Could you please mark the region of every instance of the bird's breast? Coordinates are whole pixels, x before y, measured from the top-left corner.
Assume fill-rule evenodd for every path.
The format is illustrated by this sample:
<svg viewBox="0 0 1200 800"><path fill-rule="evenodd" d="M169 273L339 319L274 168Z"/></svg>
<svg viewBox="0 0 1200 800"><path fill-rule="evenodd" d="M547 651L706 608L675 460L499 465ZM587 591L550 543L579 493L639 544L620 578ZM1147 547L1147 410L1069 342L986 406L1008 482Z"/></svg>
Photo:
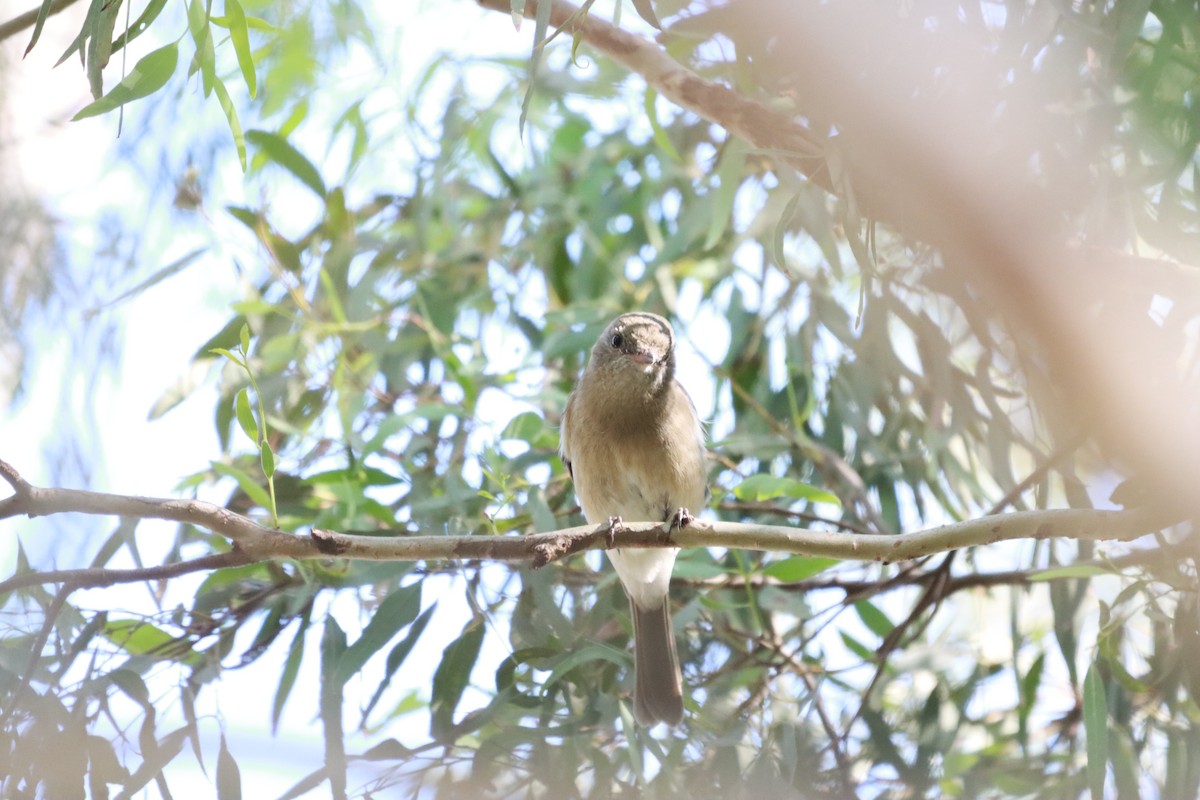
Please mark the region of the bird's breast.
<svg viewBox="0 0 1200 800"><path fill-rule="evenodd" d="M619 420L585 417L577 421L588 434L573 441L571 457L576 489L585 517L592 523L599 523L611 516L619 516L628 521L665 521L681 506L698 511L705 503L706 475L703 444L696 419L689 406L683 413Z"/></svg>

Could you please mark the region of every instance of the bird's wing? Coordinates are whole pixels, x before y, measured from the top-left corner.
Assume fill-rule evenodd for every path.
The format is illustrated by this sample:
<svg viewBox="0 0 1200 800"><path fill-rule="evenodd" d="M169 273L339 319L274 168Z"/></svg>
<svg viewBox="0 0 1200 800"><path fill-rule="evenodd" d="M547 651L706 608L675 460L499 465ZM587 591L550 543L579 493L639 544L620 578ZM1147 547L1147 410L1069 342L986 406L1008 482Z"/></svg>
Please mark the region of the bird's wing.
<svg viewBox="0 0 1200 800"><path fill-rule="evenodd" d="M563 412L560 428L560 457L566 467L571 478L574 479L570 453L570 425L569 421L572 407L575 398L575 394L573 391L569 396Z"/></svg>

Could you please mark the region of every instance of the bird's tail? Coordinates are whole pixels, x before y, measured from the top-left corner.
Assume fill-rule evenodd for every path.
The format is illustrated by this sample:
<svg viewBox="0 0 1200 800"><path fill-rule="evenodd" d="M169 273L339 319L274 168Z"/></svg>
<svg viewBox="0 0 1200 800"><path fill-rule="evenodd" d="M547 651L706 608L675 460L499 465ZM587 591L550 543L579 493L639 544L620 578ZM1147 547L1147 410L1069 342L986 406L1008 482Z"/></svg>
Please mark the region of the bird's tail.
<svg viewBox="0 0 1200 800"><path fill-rule="evenodd" d="M662 605L655 609L641 609L631 601L631 613L634 625L636 677L634 712L639 725L650 726L661 720L669 726L678 725L683 715L680 671L670 616L669 601L664 597Z"/></svg>

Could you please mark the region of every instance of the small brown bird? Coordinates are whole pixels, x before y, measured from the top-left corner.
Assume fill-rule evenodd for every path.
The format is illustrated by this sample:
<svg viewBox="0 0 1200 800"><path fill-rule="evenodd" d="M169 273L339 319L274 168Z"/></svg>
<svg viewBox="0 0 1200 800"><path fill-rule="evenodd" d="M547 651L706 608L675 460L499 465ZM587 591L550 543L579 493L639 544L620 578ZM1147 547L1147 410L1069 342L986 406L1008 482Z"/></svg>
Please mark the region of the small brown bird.
<svg viewBox="0 0 1200 800"><path fill-rule="evenodd" d="M687 525L692 519L689 509L703 508L708 494L703 431L691 399L675 378L675 345L672 327L666 319L650 313L633 312L612 320L592 349L591 357L564 409L561 434L561 456L572 477L585 518L595 525L615 517L630 521L670 521L673 526ZM617 548L608 553L630 601L634 626L636 677L634 712L639 725L678 724L683 715L680 671L670 619L669 584L677 548Z"/></svg>

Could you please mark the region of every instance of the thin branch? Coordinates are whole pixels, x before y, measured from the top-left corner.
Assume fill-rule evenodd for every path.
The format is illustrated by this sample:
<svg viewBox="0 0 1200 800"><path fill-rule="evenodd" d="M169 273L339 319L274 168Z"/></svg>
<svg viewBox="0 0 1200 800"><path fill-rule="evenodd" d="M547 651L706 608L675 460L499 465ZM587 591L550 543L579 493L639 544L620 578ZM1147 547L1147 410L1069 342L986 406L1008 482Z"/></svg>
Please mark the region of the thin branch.
<svg viewBox="0 0 1200 800"><path fill-rule="evenodd" d="M736 501L724 501L713 506L718 510L729 510L741 513L770 515L791 518L813 523L823 523L845 531L871 535L872 531L866 528L844 520L836 520L812 513L777 507L764 502Z"/></svg>
<svg viewBox="0 0 1200 800"><path fill-rule="evenodd" d="M0 24L0 42L34 26L37 19L40 9L32 9ZM78 0L53 0L47 16L55 15L73 4Z"/></svg>
<svg viewBox="0 0 1200 800"><path fill-rule="evenodd" d="M825 159L826 145L820 136L791 118L763 104L746 98L724 85L704 79L675 60L657 43L623 30L591 14L580 13L580 9L564 0L551 0L550 24L580 38L592 47L641 76L658 93L681 107L715 123L759 148L787 154L790 162L810 179L827 190L834 191L834 182ZM513 8L511 0L477 0L482 7L511 15Z"/></svg>
<svg viewBox="0 0 1200 800"><path fill-rule="evenodd" d="M237 549L225 552L212 554L188 561L173 562L151 567L125 569L93 568L69 569L22 573L0 582L0 596L26 587L51 583L69 583L76 588L96 588L128 583L167 579L194 572L246 565L256 560Z"/></svg>
<svg viewBox="0 0 1200 800"><path fill-rule="evenodd" d="M21 515L38 516L66 513L163 519L184 523L214 532L233 541L236 555L224 553L217 566L263 560L340 558L387 561L487 560L528 563L536 568L578 552L615 547L719 547L831 557L845 560L887 562L908 560L960 548L1016 539L1057 537L1087 540L1131 540L1160 530L1175 521L1149 511L1105 511L1074 509L1014 512L893 536L868 535L746 523L697 521L668 535L660 522L628 522L613 532L608 525L582 526L526 536L423 536L400 530L393 535L365 536L313 529L307 537L260 525L247 517L204 501L129 496L78 490L34 487L21 480L13 468L0 460L0 476L21 491L0 501L0 519ZM90 576L100 582L117 574L111 571Z"/></svg>

